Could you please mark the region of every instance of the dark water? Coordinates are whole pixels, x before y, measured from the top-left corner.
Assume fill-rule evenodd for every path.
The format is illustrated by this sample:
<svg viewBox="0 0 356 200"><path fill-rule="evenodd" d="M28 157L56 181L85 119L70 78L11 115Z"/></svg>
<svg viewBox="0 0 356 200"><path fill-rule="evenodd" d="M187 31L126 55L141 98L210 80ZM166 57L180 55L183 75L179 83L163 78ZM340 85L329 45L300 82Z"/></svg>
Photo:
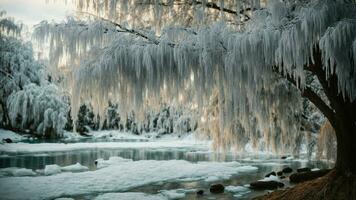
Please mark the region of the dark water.
<svg viewBox="0 0 356 200"><path fill-rule="evenodd" d="M101 149L81 150L62 152L57 152L25 153L21 154L15 153L0 153L0 168L15 167L27 168L35 170L38 169L43 169L45 165L54 164L65 166L74 164L78 162L92 170L97 170L94 161L100 158L107 159L112 156L117 156L137 160L186 160L191 162L208 161L237 161L244 164L258 167L257 172L249 173L240 173L228 180L217 181L226 185L238 185L242 186L263 178L268 173L272 171L278 171L287 166L296 169L301 167L320 168L331 168L330 164L316 161L296 160L283 160L276 156L241 155L227 154L221 154L209 152L202 152L198 149L186 148L175 148L153 149L140 148L136 149L129 148L127 149ZM255 196L262 195L268 191L254 191L238 198L234 197L232 193L227 192L217 195L209 193L209 185L215 182L195 181L189 182L172 182L148 185L132 189L130 192L141 192L155 194L162 190L168 190L181 188L192 189L202 189L206 192L204 196L198 198L195 192L187 193L186 199L250 199ZM70 197L76 199L91 199L99 194L86 195Z"/></svg>

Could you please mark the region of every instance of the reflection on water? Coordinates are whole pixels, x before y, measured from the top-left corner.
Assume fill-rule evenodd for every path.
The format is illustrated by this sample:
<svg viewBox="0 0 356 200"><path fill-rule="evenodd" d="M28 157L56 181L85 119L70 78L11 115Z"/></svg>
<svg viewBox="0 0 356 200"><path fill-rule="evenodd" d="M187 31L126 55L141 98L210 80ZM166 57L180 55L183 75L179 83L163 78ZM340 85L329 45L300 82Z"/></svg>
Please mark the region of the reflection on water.
<svg viewBox="0 0 356 200"><path fill-rule="evenodd" d="M305 167L305 166L322 168L329 167L324 163L315 161L301 162L294 161L294 162L278 159L272 156L266 156L260 157L256 156L252 156L252 160L248 159L245 159L248 155L221 154L209 152L202 152L195 149L179 148L149 149L141 148L137 149L99 149L81 150L62 152L57 152L30 154L8 154L8 156L0 155L0 168L13 167L17 167L33 169L43 169L45 165L54 164L65 166L74 164L78 162L94 171L95 167L94 161L99 158L108 159L109 157L116 156L136 160L186 160L191 162L206 161L238 161L246 164L263 166L268 164L269 162L276 163L280 163L283 167L283 162L294 168Z"/></svg>
<svg viewBox="0 0 356 200"><path fill-rule="evenodd" d="M208 154L190 153L192 152L186 149L167 149L163 150L141 149L94 149L92 150L82 150L63 152L32 154L8 154L9 156L4 156L0 157L0 168L11 167L17 167L35 169L41 169L45 167L45 165L51 164L55 164L63 166L74 164L78 162L83 165L87 166L91 169L95 169L94 161L99 158L107 159L112 156L117 156L130 159L137 160L170 160L174 159L181 160L186 160L194 162L199 161L205 161L212 160Z"/></svg>

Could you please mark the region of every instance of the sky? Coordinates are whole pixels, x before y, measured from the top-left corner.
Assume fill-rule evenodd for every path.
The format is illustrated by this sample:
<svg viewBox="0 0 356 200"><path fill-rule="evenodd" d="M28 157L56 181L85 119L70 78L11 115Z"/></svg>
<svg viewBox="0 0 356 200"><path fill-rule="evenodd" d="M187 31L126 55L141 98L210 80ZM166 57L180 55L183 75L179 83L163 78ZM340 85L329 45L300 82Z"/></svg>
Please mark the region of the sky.
<svg viewBox="0 0 356 200"><path fill-rule="evenodd" d="M32 26L39 23L43 20L47 20L52 21L50 20L58 21L65 20L66 16L74 12L74 7L70 0L0 0L0 10L4 10L7 12L7 16L14 17L16 21L20 21L27 25Z"/></svg>

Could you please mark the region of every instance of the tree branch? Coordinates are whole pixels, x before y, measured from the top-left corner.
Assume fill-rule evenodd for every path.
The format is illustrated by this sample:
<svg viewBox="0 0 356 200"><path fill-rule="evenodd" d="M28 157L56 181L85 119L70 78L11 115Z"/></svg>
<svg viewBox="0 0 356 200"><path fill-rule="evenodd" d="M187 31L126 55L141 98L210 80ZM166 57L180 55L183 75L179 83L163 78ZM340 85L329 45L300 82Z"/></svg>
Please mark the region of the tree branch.
<svg viewBox="0 0 356 200"><path fill-rule="evenodd" d="M5 71L0 69L1 74L2 73L11 79L15 78L9 73Z"/></svg>
<svg viewBox="0 0 356 200"><path fill-rule="evenodd" d="M273 67L272 70L279 75L284 78L290 83L296 87L301 93L301 95L305 98L306 98L318 108L330 122L331 124L335 124L335 113L333 109L328 105L324 102L324 101L319 95L314 92L310 86L306 86L305 88L301 89L297 86L297 82L288 74L283 74L283 73L279 71L277 67Z"/></svg>
<svg viewBox="0 0 356 200"><path fill-rule="evenodd" d="M206 2L205 4L201 1L197 1L193 0L191 1L181 2L178 4L176 3L175 5L189 5L191 6L195 4L198 5L205 5L205 7L211 9L217 10L230 14L238 16L239 14L242 15L247 19L245 21L249 20L251 18L244 12L253 11L257 9L245 8L247 9L242 9L239 11L234 10L226 8L221 8L220 6L213 2ZM157 4L161 6L171 6L170 4L161 2ZM151 4L150 3L137 3L140 4ZM151 5L155 4L155 2L152 2ZM176 0L175 2L177 2Z"/></svg>
<svg viewBox="0 0 356 200"><path fill-rule="evenodd" d="M151 38L140 32L134 29L129 29L125 27L122 25L110 20L103 17L98 16L88 12L79 12L97 18L101 20L112 24L118 27L124 31L141 37L146 39L156 44L160 44L159 43L156 39Z"/></svg>

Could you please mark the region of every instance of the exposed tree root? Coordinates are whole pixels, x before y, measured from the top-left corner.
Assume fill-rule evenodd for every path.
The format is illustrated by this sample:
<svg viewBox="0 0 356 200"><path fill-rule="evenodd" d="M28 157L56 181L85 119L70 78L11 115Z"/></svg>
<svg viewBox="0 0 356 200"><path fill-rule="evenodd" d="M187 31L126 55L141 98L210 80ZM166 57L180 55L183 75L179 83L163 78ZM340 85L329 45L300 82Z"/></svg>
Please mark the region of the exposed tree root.
<svg viewBox="0 0 356 200"><path fill-rule="evenodd" d="M254 199L258 200L356 200L356 175L347 175L339 173L335 170L333 170L326 175L322 177L296 185L295 187L284 190L279 190Z"/></svg>

